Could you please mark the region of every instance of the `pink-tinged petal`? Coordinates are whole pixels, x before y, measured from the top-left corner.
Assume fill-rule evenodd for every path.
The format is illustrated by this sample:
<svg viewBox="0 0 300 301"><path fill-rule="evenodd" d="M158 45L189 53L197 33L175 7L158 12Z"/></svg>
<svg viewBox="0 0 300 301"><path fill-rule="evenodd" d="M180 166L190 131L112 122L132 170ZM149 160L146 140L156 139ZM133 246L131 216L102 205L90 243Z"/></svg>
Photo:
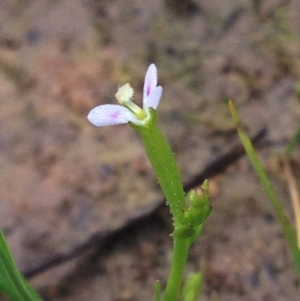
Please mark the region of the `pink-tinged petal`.
<svg viewBox="0 0 300 301"><path fill-rule="evenodd" d="M157 87L156 86L152 92L151 92L149 96L144 99L144 110L146 110L150 108L150 107L156 110L160 101L161 96L163 91L163 88L160 86Z"/></svg>
<svg viewBox="0 0 300 301"><path fill-rule="evenodd" d="M105 104L107 105L102 105L98 106L91 110L87 117L88 119L93 125L98 126L106 126L111 125L124 124L130 122L136 123L137 120L133 114L125 107L119 105L115 105Z"/></svg>
<svg viewBox="0 0 300 301"><path fill-rule="evenodd" d="M151 93L156 86L157 84L157 69L155 65L153 64L151 64L148 68L145 77L143 92L143 99L146 99Z"/></svg>

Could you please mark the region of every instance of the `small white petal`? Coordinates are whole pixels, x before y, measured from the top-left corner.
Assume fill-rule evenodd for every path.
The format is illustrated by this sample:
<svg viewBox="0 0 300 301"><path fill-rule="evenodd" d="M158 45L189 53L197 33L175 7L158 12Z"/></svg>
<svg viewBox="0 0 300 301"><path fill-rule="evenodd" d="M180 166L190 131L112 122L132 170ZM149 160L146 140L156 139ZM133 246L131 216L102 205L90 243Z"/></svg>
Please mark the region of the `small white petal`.
<svg viewBox="0 0 300 301"><path fill-rule="evenodd" d="M160 101L161 96L162 94L163 88L160 86L156 87L155 87L153 91L152 91L148 97L144 98L144 110L148 110L150 107L156 110Z"/></svg>
<svg viewBox="0 0 300 301"><path fill-rule="evenodd" d="M146 99L150 94L157 84L157 69L155 65L153 64L151 64L148 68L145 77L143 92L143 99Z"/></svg>
<svg viewBox="0 0 300 301"><path fill-rule="evenodd" d="M135 116L130 111L130 110L125 107L119 105L115 105L105 104L107 105L102 105L98 106L91 110L87 117L88 119L93 125L98 126L104 126L122 124L129 123L127 122L139 123L139 119L138 121Z"/></svg>

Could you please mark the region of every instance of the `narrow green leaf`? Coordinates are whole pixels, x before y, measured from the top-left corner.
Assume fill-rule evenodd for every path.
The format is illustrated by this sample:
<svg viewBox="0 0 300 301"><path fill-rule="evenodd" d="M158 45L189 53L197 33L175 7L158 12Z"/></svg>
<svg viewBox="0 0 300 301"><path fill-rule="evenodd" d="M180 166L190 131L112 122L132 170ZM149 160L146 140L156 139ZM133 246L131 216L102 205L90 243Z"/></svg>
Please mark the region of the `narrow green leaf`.
<svg viewBox="0 0 300 301"><path fill-rule="evenodd" d="M0 289L4 294L10 298L15 301L37 301L41 300L38 295L33 289L27 281L21 274L18 270L11 254L3 233L0 229Z"/></svg>
<svg viewBox="0 0 300 301"><path fill-rule="evenodd" d="M293 136L290 140L287 147L286 152L286 157L289 158L290 158L293 152L299 143L300 141L300 124L299 124Z"/></svg>
<svg viewBox="0 0 300 301"><path fill-rule="evenodd" d="M0 261L0 292L7 296L13 300L22 300L20 295L18 292L10 279L5 267L1 260Z"/></svg>
<svg viewBox="0 0 300 301"><path fill-rule="evenodd" d="M251 141L247 135L237 111L232 101L229 101L229 107L233 118L235 122L240 139L244 147L248 157L266 193L270 199L275 211L277 217L282 227L285 237L288 242L291 249L297 271L300 276L300 251L297 244L297 237L296 233L287 217L284 209L263 167L257 154L252 145Z"/></svg>

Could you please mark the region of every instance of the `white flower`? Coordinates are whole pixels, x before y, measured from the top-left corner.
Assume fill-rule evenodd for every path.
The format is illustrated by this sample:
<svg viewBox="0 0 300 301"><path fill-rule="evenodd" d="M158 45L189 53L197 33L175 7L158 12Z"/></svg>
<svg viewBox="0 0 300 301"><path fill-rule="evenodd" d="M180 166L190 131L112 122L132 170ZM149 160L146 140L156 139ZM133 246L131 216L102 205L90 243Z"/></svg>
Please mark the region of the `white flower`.
<svg viewBox="0 0 300 301"><path fill-rule="evenodd" d="M150 119L150 108L157 109L163 90L161 86L157 86L157 70L155 65L151 64L146 72L143 91L143 109L136 105L132 100L134 93L134 91L128 83L119 88L116 97L121 105L115 105L107 104L98 106L91 110L87 118L94 126L104 126L120 124L124 124L130 122L140 125L145 125Z"/></svg>

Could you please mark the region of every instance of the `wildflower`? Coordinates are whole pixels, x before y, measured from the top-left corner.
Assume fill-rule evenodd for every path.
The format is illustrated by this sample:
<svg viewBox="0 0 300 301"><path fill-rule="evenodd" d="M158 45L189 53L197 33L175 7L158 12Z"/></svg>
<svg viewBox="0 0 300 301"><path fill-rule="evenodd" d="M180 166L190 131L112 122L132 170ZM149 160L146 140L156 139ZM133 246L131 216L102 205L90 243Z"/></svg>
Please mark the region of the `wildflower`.
<svg viewBox="0 0 300 301"><path fill-rule="evenodd" d="M143 108L141 108L132 101L133 100L134 90L128 83L120 87L116 93L116 97L120 105L107 104L98 106L91 110L87 118L94 126L103 126L123 124L131 122L137 125L145 126L149 121L151 117L150 112L150 108L156 110L160 100L163 90L161 86L157 86L157 70L155 65L151 64L148 68L145 76L143 92Z"/></svg>

